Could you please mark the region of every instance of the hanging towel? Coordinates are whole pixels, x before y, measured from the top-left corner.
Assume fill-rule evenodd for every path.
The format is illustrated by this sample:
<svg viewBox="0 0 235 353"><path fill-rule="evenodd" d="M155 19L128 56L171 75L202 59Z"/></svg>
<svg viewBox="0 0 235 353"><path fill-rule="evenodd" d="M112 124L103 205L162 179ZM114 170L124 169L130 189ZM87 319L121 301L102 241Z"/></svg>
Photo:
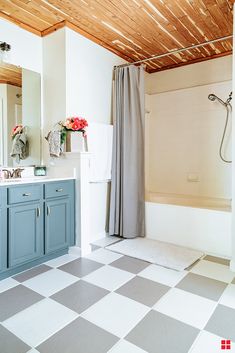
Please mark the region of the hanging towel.
<svg viewBox="0 0 235 353"><path fill-rule="evenodd" d="M88 129L88 151L92 153L91 158L91 174L90 181L95 182L99 182L106 181L111 179L112 150L113 126L108 124L98 123L90 123Z"/></svg>
<svg viewBox="0 0 235 353"><path fill-rule="evenodd" d="M20 160L23 160L27 158L29 154L29 149L27 137L26 133L24 131L21 133L16 135L13 140L11 153L11 157L15 158L15 159L17 163L20 163Z"/></svg>
<svg viewBox="0 0 235 353"><path fill-rule="evenodd" d="M49 152L51 157L60 157L60 156L62 152L61 139L61 131L55 130L54 131L50 131L46 137L45 137L48 142L49 146Z"/></svg>

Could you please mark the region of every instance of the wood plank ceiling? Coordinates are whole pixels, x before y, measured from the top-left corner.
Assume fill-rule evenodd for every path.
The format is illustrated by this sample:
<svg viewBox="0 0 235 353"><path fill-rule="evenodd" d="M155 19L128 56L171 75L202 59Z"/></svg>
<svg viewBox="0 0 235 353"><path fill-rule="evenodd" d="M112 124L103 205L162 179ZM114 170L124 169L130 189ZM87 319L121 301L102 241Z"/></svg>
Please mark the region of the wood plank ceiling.
<svg viewBox="0 0 235 353"><path fill-rule="evenodd" d="M232 34L232 9L234 0L0 0L0 16L11 21L28 30L39 35L44 36L66 25L106 48L128 61L132 62L168 52L172 50L183 48ZM231 54L232 50L232 39L226 40L159 59L149 61L146 68L149 73Z"/></svg>
<svg viewBox="0 0 235 353"><path fill-rule="evenodd" d="M0 83L9 84L15 86L22 87L22 70L21 68L14 65L9 64L5 63L0 63Z"/></svg>

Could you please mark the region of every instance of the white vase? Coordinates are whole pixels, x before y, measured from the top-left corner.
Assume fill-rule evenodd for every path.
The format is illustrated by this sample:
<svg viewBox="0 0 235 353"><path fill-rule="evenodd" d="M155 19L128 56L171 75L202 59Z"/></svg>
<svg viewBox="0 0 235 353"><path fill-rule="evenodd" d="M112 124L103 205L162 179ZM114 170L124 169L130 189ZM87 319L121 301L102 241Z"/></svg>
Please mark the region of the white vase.
<svg viewBox="0 0 235 353"><path fill-rule="evenodd" d="M65 144L66 152L82 152L86 151L86 138L83 137L83 133L79 131L67 131L66 134L66 142Z"/></svg>

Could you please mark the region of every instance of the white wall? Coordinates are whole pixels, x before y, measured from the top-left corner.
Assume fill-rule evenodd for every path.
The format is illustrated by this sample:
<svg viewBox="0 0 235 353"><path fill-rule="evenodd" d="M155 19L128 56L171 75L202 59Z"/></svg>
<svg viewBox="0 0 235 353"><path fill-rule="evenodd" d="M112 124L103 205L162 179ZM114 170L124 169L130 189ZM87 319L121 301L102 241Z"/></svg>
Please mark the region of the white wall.
<svg viewBox="0 0 235 353"><path fill-rule="evenodd" d="M220 160L218 153L225 122L226 110L220 103L208 101L208 94L213 93L226 100L231 90L231 82L223 82L225 83L213 84L162 93L149 96L149 101L150 113L146 118L148 153L148 181L147 190L153 192L160 192L224 198L231 198L231 164L227 164ZM231 122L228 126L228 133L225 140L225 144L224 153L227 159L231 160ZM197 182L190 181L190 175L199 179Z"/></svg>
<svg viewBox="0 0 235 353"><path fill-rule="evenodd" d="M187 66L186 76L182 73L184 68L175 69L147 76L147 86L152 94L146 97L146 109L151 112L146 115L146 187L147 191L224 198L231 199L231 164L226 164L220 160L218 152L225 122L226 112L225 108L217 102L208 101L208 94L214 93L225 100L232 89L231 78L231 66L223 65L224 75L222 75L221 68L217 76L215 69L219 66L217 60L221 63L221 59L210 60L211 66L211 77L207 72L207 85L203 75L208 69L208 62ZM228 133L225 139L224 151L227 159L231 159L231 119L228 128ZM191 175L198 178L198 182L189 181ZM199 76L198 82L204 85L193 86ZM231 63L230 58L226 57L224 63ZM224 79L223 82L210 83L212 81ZM190 78L188 75L189 71L188 66L191 70ZM226 81L226 77L231 79ZM181 88L183 84L186 88ZM164 81L164 72L166 75Z"/></svg>
<svg viewBox="0 0 235 353"><path fill-rule="evenodd" d="M123 64L123 60L107 50L68 28L64 28L44 38L43 39L43 64L44 86L44 115L45 119L44 124L44 133L48 132L58 120L63 120L69 116L81 116L87 119L88 123L93 122L110 124L112 120L111 108L112 94L112 78L113 66ZM91 187L90 217L91 221L91 241L104 236L108 210L107 200L108 198L108 183L93 183ZM46 151L45 156L45 161L48 161L48 155Z"/></svg>
<svg viewBox="0 0 235 353"><path fill-rule="evenodd" d="M124 63L124 60L118 57L109 51L70 29L66 28L66 67L67 97L67 114L70 115L79 114L85 117L90 122L111 123L111 108L112 80L113 66Z"/></svg>
<svg viewBox="0 0 235 353"><path fill-rule="evenodd" d="M232 239L232 260L230 264L231 269L235 272L235 184L234 180L235 176L235 163L233 163L232 166L232 177L233 175L232 182L232 225L231 229ZM235 130L234 126L235 122L235 112L233 109L232 124L233 122L232 137L232 156L233 162L235 159ZM233 92L235 92L235 69L234 71L235 65L235 52L233 52L233 83L232 88L233 86ZM235 20L233 23L233 34L235 31ZM233 38L233 47L235 47L235 35Z"/></svg>
<svg viewBox="0 0 235 353"><path fill-rule="evenodd" d="M0 37L1 41L4 41L11 45L11 49L8 62L12 64L17 65L38 72L42 72L42 38L27 31L5 20L0 19Z"/></svg>
<svg viewBox="0 0 235 353"><path fill-rule="evenodd" d="M151 94L186 88L204 85L211 83L216 83L226 81L230 81L232 77L232 55L223 57L177 68L169 70L159 72L151 74L146 74L146 93Z"/></svg>
<svg viewBox="0 0 235 353"><path fill-rule="evenodd" d="M121 64L125 61L109 51L84 37L70 29L66 28L66 108L67 116L72 115L79 115L85 117L90 122L103 123L110 124L112 120L111 104L112 100L112 84L113 66ZM95 183L91 185L91 208L90 212L91 222L91 231L92 241L104 236L107 221L108 207L108 191L109 187L108 183Z"/></svg>

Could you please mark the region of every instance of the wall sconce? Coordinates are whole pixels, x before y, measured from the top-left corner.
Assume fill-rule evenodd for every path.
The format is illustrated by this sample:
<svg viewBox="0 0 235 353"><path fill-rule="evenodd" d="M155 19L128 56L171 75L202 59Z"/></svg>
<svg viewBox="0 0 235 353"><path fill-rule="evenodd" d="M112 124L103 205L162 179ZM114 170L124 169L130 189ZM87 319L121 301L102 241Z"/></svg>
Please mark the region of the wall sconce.
<svg viewBox="0 0 235 353"><path fill-rule="evenodd" d="M10 49L11 51L11 45L8 44L8 43L0 41L0 61L6 61L4 60L8 59L8 58L9 54L8 56Z"/></svg>

